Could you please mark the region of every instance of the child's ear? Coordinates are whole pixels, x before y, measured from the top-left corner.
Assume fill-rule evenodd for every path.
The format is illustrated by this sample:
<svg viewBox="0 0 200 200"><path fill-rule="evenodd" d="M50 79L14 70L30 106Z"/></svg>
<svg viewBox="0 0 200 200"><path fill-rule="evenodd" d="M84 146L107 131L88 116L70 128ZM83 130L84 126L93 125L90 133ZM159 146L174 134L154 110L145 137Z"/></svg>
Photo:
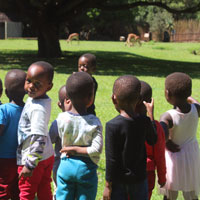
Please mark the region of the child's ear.
<svg viewBox="0 0 200 200"><path fill-rule="evenodd" d="M165 90L165 95L166 97L170 97L171 95L170 91L166 89Z"/></svg>
<svg viewBox="0 0 200 200"><path fill-rule="evenodd" d="M71 103L70 99L66 99L65 97L64 102L64 104L70 104Z"/></svg>
<svg viewBox="0 0 200 200"><path fill-rule="evenodd" d="M47 91L51 90L53 86L53 83L50 83Z"/></svg>
<svg viewBox="0 0 200 200"><path fill-rule="evenodd" d="M64 102L64 110L62 111L70 111L72 107L72 104L70 99L66 99L65 97Z"/></svg>
<svg viewBox="0 0 200 200"><path fill-rule="evenodd" d="M60 109L62 109L62 105L60 101L59 100L57 104Z"/></svg>
<svg viewBox="0 0 200 200"><path fill-rule="evenodd" d="M111 98L114 105L118 104L117 103L117 100L116 95L112 94L112 97Z"/></svg>

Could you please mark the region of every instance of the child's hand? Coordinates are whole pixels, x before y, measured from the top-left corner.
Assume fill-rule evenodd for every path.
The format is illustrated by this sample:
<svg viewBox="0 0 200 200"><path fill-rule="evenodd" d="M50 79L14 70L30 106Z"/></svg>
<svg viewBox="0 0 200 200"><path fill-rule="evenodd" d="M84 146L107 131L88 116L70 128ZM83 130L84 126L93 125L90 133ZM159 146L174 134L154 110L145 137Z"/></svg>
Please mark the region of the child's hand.
<svg viewBox="0 0 200 200"><path fill-rule="evenodd" d="M147 113L151 120L153 121L154 119L154 100L152 97L151 103L149 103L145 101L143 101L144 104L147 110Z"/></svg>
<svg viewBox="0 0 200 200"><path fill-rule="evenodd" d="M105 187L104 189L103 196L103 200L110 200L111 195L111 191L110 187Z"/></svg>
<svg viewBox="0 0 200 200"><path fill-rule="evenodd" d="M177 152L181 151L180 150L180 149L179 145L175 144L172 140L169 139L166 143L166 148L170 151L174 153Z"/></svg>
<svg viewBox="0 0 200 200"><path fill-rule="evenodd" d="M66 153L67 157L72 156L70 155L75 155L76 153L75 147L76 149L76 147L69 146L67 147L63 147L60 151L60 153Z"/></svg>
<svg viewBox="0 0 200 200"><path fill-rule="evenodd" d="M191 96L190 96L187 98L187 102L191 104L194 103L200 104L199 103L199 102Z"/></svg>
<svg viewBox="0 0 200 200"><path fill-rule="evenodd" d="M25 166L22 168L22 170L19 175L19 179L23 176L24 177L28 177L32 176L33 171L29 169Z"/></svg>
<svg viewBox="0 0 200 200"><path fill-rule="evenodd" d="M195 101L194 100L190 95L187 99L187 102L191 104Z"/></svg>

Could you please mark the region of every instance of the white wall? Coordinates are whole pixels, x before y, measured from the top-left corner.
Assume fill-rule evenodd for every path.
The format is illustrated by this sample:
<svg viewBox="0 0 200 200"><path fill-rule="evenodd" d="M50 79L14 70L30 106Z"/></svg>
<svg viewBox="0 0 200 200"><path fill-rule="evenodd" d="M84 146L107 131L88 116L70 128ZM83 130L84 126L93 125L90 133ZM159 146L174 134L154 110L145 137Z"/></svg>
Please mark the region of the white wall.
<svg viewBox="0 0 200 200"><path fill-rule="evenodd" d="M20 22L4 22L7 23L7 32L5 29L5 38L14 37L22 37L22 23Z"/></svg>

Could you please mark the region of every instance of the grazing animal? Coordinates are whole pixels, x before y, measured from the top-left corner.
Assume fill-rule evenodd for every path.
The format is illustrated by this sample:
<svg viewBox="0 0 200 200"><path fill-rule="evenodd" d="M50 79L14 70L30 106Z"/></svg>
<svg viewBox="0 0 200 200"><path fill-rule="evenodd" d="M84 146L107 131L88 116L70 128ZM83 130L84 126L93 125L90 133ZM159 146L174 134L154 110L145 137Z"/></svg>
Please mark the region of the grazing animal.
<svg viewBox="0 0 200 200"><path fill-rule="evenodd" d="M79 34L77 33L73 33L71 34L70 34L67 40L67 43L71 42L72 44L72 40L77 40L79 45Z"/></svg>
<svg viewBox="0 0 200 200"><path fill-rule="evenodd" d="M132 33L128 34L128 35L125 45L126 47L126 45L130 47L135 45L133 44L136 43L137 43L141 46L140 36L139 36L135 34Z"/></svg>

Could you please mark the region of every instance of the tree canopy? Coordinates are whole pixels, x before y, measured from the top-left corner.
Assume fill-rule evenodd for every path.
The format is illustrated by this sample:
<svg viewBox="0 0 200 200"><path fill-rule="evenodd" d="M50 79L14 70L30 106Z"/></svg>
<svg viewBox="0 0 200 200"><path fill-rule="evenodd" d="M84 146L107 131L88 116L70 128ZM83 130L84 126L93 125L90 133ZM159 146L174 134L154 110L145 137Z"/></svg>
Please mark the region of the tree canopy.
<svg viewBox="0 0 200 200"><path fill-rule="evenodd" d="M140 6L155 6L163 8L169 12L176 14L187 13L194 13L200 10L200 4L199 0L192 0L194 1L186 0L123 0L69 0L0 0L0 12L4 12L8 17L14 21L20 21L25 22L30 24L37 33L38 41L38 55L42 57L57 57L61 55L61 51L59 41L59 32L60 26L64 23L68 23L75 18L79 16L83 13L88 11L88 9L94 8L106 11L128 10Z"/></svg>

